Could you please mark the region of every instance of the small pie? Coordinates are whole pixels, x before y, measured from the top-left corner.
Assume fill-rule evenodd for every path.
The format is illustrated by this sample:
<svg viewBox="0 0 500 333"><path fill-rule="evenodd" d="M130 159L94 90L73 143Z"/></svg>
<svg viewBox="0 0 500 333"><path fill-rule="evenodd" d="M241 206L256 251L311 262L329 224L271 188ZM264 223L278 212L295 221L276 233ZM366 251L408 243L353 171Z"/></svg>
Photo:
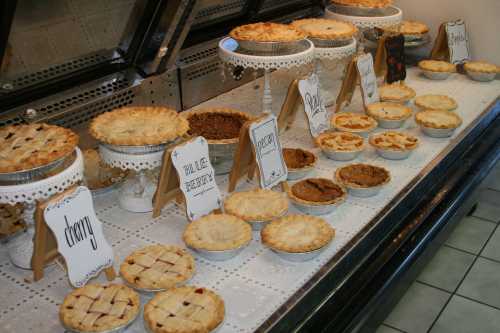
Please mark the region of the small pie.
<svg viewBox="0 0 500 333"><path fill-rule="evenodd" d="M322 149L338 151L343 152L347 152L362 151L364 148L364 139L359 135L347 132L324 132L319 135L315 140L317 145Z"/></svg>
<svg viewBox="0 0 500 333"><path fill-rule="evenodd" d="M419 36L425 34L429 32L429 27L424 23L416 21L403 21L398 25L391 26L387 27L384 27L383 30L391 33L395 33L412 36Z"/></svg>
<svg viewBox="0 0 500 333"><path fill-rule="evenodd" d="M310 18L308 19L303 19L297 20L292 22L291 25L303 31L310 37L322 39L332 40L339 39L346 39L351 38L357 32L357 28L352 24L348 22L339 21L330 19L314 18Z"/></svg>
<svg viewBox="0 0 500 333"><path fill-rule="evenodd" d="M357 133L363 132L367 132L371 131L376 128L378 124L376 120L369 116L360 114L346 112L335 114L331 119L331 125L337 129L341 131Z"/></svg>
<svg viewBox="0 0 500 333"><path fill-rule="evenodd" d="M168 289L186 281L191 278L195 270L194 264L194 259L186 250L176 246L164 245L151 245L135 251L125 258L124 262L120 265L120 274L127 283L134 287L142 289Z"/></svg>
<svg viewBox="0 0 500 333"><path fill-rule="evenodd" d="M445 61L435 60L423 60L419 62L418 66L423 70L434 72L447 72L452 73L456 72L456 66L450 63Z"/></svg>
<svg viewBox="0 0 500 333"><path fill-rule="evenodd" d="M385 8L391 5L392 4L392 0L332 0L332 3L347 6L361 7L368 8Z"/></svg>
<svg viewBox="0 0 500 333"><path fill-rule="evenodd" d="M371 136L369 141L371 145L377 148L385 150L406 151L410 150L414 150L418 146L419 142L418 138L405 133L394 131L388 131L377 134Z"/></svg>
<svg viewBox="0 0 500 333"><path fill-rule="evenodd" d="M256 23L244 25L234 28L229 35L236 40L262 42L289 42L298 41L306 38L306 33L293 26L283 24L267 22L259 22L261 23Z"/></svg>
<svg viewBox="0 0 500 333"><path fill-rule="evenodd" d="M157 145L172 141L186 134L189 128L189 123L174 110L163 107L142 107L125 107L101 114L92 120L89 130L90 134L98 140L108 144L117 145L133 146L148 145Z"/></svg>
<svg viewBox="0 0 500 333"><path fill-rule="evenodd" d="M415 116L415 121L420 125L426 127L438 129L451 129L458 128L462 123L462 119L455 113L449 112L445 110L425 110L418 112Z"/></svg>
<svg viewBox="0 0 500 333"><path fill-rule="evenodd" d="M498 73L500 72L500 68L497 66L493 64L485 62L466 62L464 65L464 69L467 71L473 72L488 73Z"/></svg>
<svg viewBox="0 0 500 333"><path fill-rule="evenodd" d="M190 129L189 128L188 134L192 136L202 136L211 144L215 144L234 143L238 142L241 128L246 121L254 119L250 115L236 110L225 108L212 108L182 113L184 114L182 115L188 120Z"/></svg>
<svg viewBox="0 0 500 333"><path fill-rule="evenodd" d="M261 234L262 243L271 248L280 251L294 253L301 253L313 251L322 248L332 241L336 231L323 219L318 217L306 215L290 215L271 222L262 229Z"/></svg>
<svg viewBox="0 0 500 333"><path fill-rule="evenodd" d="M415 91L411 88L405 85L401 84L387 84L379 87L379 93L381 102L390 102L403 103L408 101L415 97L416 95Z"/></svg>
<svg viewBox="0 0 500 333"><path fill-rule="evenodd" d="M313 167L317 160L316 156L312 153L308 151L302 149L294 148L296 149L290 148L283 148L282 150L284 159L288 170L298 170L306 168L310 168Z"/></svg>
<svg viewBox="0 0 500 333"><path fill-rule="evenodd" d="M85 167L84 172L84 176L86 184L91 190L100 189L108 187L117 182L121 181L126 175L121 169L117 168L113 168L103 162L98 152L94 149L88 149L83 151L84 165Z"/></svg>
<svg viewBox="0 0 500 333"><path fill-rule="evenodd" d="M455 110L458 106L456 102L453 98L443 95L436 95L431 94L427 95L418 96L415 100L415 105L423 109L430 110L445 110L450 111Z"/></svg>
<svg viewBox="0 0 500 333"><path fill-rule="evenodd" d="M391 120L403 120L409 118L412 114L411 108L395 103L381 102L379 103L374 103L367 106L366 110L367 114L371 116L376 119Z"/></svg>
<svg viewBox="0 0 500 333"><path fill-rule="evenodd" d="M6 237L26 228L26 226L23 220L22 215L23 209L21 205L16 205L0 204L0 238Z"/></svg>
<svg viewBox="0 0 500 333"><path fill-rule="evenodd" d="M223 320L225 315L225 308L223 299L211 290L190 286L183 286L158 293L148 302L144 305L144 320L147 326L152 333L208 333L218 327Z"/></svg>
<svg viewBox="0 0 500 333"><path fill-rule="evenodd" d="M184 242L190 247L203 250L212 251L222 251L236 249L248 244L252 238L252 231L251 226L242 219L232 215L224 214L210 214L188 224L184 232L183 237Z"/></svg>
<svg viewBox="0 0 500 333"><path fill-rule="evenodd" d="M0 173L9 173L27 170L47 165L71 154L75 149L78 143L79 139L78 135L68 129L57 126L40 123L42 124L17 125L13 125L0 128Z"/></svg>
<svg viewBox="0 0 500 333"><path fill-rule="evenodd" d="M133 290L123 285L115 284L104 285L98 284L90 284L74 290L65 297L64 301L60 307L59 316L65 328L81 332L105 332L125 326L136 318L140 310L140 302L139 295Z"/></svg>
<svg viewBox="0 0 500 333"><path fill-rule="evenodd" d="M274 218L279 217L286 213L288 209L288 201L285 196L281 193L265 189L256 189L250 191L240 192L236 192L230 195L224 202L224 209L226 213L232 215L249 222L258 221L268 221Z"/></svg>
<svg viewBox="0 0 500 333"><path fill-rule="evenodd" d="M391 178L389 171L384 168L367 164L351 164L337 169L335 174L338 181L347 186L357 188L369 188L383 185L389 182Z"/></svg>
<svg viewBox="0 0 500 333"><path fill-rule="evenodd" d="M347 194L346 190L339 185L328 179L322 178L309 178L295 183L290 189L288 193L292 201L308 205L325 205L336 204L344 201Z"/></svg>

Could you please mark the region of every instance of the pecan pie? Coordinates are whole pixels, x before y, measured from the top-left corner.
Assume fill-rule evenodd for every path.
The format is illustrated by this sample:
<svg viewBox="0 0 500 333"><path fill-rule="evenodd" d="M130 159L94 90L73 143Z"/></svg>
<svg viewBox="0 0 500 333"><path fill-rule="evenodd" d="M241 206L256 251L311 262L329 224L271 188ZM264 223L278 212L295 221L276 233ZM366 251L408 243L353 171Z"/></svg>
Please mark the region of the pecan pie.
<svg viewBox="0 0 500 333"><path fill-rule="evenodd" d="M216 294L212 291L204 288L200 288L192 286L185 286L158 293L144 306L144 320L147 326L152 333L208 333L218 327L223 320L225 315L225 310L224 301Z"/></svg>
<svg viewBox="0 0 500 333"><path fill-rule="evenodd" d="M450 63L445 61L435 60L421 60L418 65L422 70L434 72L447 72L451 73L456 72L456 66Z"/></svg>
<svg viewBox="0 0 500 333"><path fill-rule="evenodd" d="M123 285L113 284L106 285L94 284L90 284L80 288L76 289L66 296L60 308L60 318L65 328L81 332L103 332L124 327L136 318L140 310L140 302L139 295L133 290Z"/></svg>
<svg viewBox="0 0 500 333"><path fill-rule="evenodd" d="M42 124L18 125L13 125L0 128L0 173L8 173L27 170L47 165L71 154L77 146L79 138L73 131L57 126L40 123Z"/></svg>
<svg viewBox="0 0 500 333"><path fill-rule="evenodd" d="M288 202L285 196L281 193L265 189L257 189L249 191L241 192L236 192L230 195L224 202L224 209L226 213L236 216L246 221L268 221L274 218L281 216L287 212L288 208Z"/></svg>
<svg viewBox="0 0 500 333"><path fill-rule="evenodd" d="M185 134L189 128L188 122L175 111L164 107L143 107L125 107L101 114L92 120L89 131L92 136L98 140L108 144L117 145L133 146L148 145L156 145L172 141Z"/></svg>
<svg viewBox="0 0 500 333"><path fill-rule="evenodd" d="M367 114L378 120L380 119L385 120L401 120L409 118L413 112L410 108L400 104L392 103L382 102L380 103L374 103L367 106L366 110Z"/></svg>
<svg viewBox="0 0 500 333"><path fill-rule="evenodd" d="M369 116L360 114L344 112L336 114L331 118L331 125L337 129L341 131L357 133L364 133L369 132L376 128L377 124L376 120Z"/></svg>
<svg viewBox="0 0 500 333"><path fill-rule="evenodd" d="M211 108L213 109L208 109L186 112L182 115L188 120L190 129L189 128L188 134L194 136L203 136L210 144L221 143L234 143L238 142L241 128L246 121L254 119L250 115L236 110L225 108Z"/></svg>
<svg viewBox="0 0 500 333"><path fill-rule="evenodd" d="M411 88L403 84L396 83L394 84L387 84L382 86L378 88L379 90L380 100L383 102L390 102L403 103L408 101L415 97L416 95L415 91Z"/></svg>
<svg viewBox="0 0 500 333"><path fill-rule="evenodd" d="M338 203L344 200L346 196L346 190L339 185L328 179L322 178L309 178L296 183L289 189L289 195L292 200L301 203L311 205L321 205Z"/></svg>
<svg viewBox="0 0 500 333"><path fill-rule="evenodd" d="M283 24L267 22L259 22L261 23L256 23L244 25L234 28L229 35L236 40L246 41L267 42L291 42L301 40L306 38L306 33L293 26Z"/></svg>
<svg viewBox="0 0 500 333"><path fill-rule="evenodd" d="M392 33L396 33L406 35L415 36L419 36L425 34L429 32L429 27L424 23L416 21L403 21L398 25L391 26L387 27L384 27L383 30Z"/></svg>
<svg viewBox="0 0 500 333"><path fill-rule="evenodd" d="M316 144L323 149L329 150L340 151L360 151L364 149L364 139L359 135L347 132L325 132L316 137Z"/></svg>
<svg viewBox="0 0 500 333"><path fill-rule="evenodd" d="M203 250L212 251L222 251L236 249L248 244L252 238L251 226L239 217L226 214L210 214L188 224L184 232L183 237L184 242L190 247Z"/></svg>
<svg viewBox="0 0 500 333"><path fill-rule="evenodd" d="M313 167L317 160L316 156L312 153L308 151L302 149L294 148L296 149L290 148L283 148L282 150L284 159L287 167L290 170L294 170L301 169L309 167Z"/></svg>
<svg viewBox="0 0 500 333"><path fill-rule="evenodd" d="M16 205L0 204L0 238L6 237L26 228L26 226L23 220L22 215L23 209L21 205Z"/></svg>
<svg viewBox="0 0 500 333"><path fill-rule="evenodd" d="M151 245L135 251L126 258L120 267L120 274L127 283L136 288L153 290L162 289L168 289L186 281L191 278L195 270L193 257L184 249L176 246L164 245Z"/></svg>
<svg viewBox="0 0 500 333"><path fill-rule="evenodd" d="M423 109L432 110L445 110L450 111L455 110L458 106L456 102L453 98L443 95L436 95L431 94L427 95L418 96L415 100L415 105Z"/></svg>
<svg viewBox="0 0 500 333"><path fill-rule="evenodd" d="M351 6L369 8L384 8L389 6L392 4L392 0L332 0L332 3L347 6Z"/></svg>
<svg viewBox="0 0 500 333"><path fill-rule="evenodd" d="M418 112L415 116L415 121L420 125L426 127L438 129L453 129L459 127L462 123L462 119L455 113L450 112L443 110L426 110Z"/></svg>
<svg viewBox="0 0 500 333"><path fill-rule="evenodd" d="M464 65L464 69L467 71L485 73L498 73L500 72L500 68L497 66L493 64L485 62L473 61L469 61L471 62L466 62Z"/></svg>
<svg viewBox="0 0 500 333"><path fill-rule="evenodd" d="M345 166L336 170L336 179L343 184L350 187L359 188L368 188L383 185L389 182L391 177L389 171L381 167L365 164L350 164L352 165Z"/></svg>
<svg viewBox="0 0 500 333"><path fill-rule="evenodd" d="M346 39L351 38L357 32L357 28L352 24L348 22L339 21L330 19L314 18L310 18L308 19L302 19L293 21L291 25L305 32L309 37L332 40L337 39Z"/></svg>
<svg viewBox="0 0 500 333"><path fill-rule="evenodd" d="M273 249L286 252L295 253L300 253L313 251L321 248L331 242L335 234L335 230L323 219L318 217L305 215L289 215L273 221L264 227L261 232L261 237L263 244Z"/></svg>
<svg viewBox="0 0 500 333"><path fill-rule="evenodd" d="M418 138L405 133L394 131L388 131L371 136L369 141L371 145L377 148L387 150L395 150L399 151L412 150L417 148L419 142Z"/></svg>
<svg viewBox="0 0 500 333"><path fill-rule="evenodd" d="M83 151L84 165L85 167L84 172L84 176L86 184L91 190L100 189L108 187L117 182L121 181L127 174L118 168L113 168L103 162L99 154L96 150L92 149L87 150Z"/></svg>

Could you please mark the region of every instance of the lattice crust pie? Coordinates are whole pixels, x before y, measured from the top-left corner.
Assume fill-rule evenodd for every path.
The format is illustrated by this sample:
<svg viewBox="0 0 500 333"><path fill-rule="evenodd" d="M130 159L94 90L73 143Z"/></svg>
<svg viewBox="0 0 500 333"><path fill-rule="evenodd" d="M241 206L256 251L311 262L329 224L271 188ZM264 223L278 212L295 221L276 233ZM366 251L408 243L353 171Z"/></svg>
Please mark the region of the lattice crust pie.
<svg viewBox="0 0 500 333"><path fill-rule="evenodd" d="M500 67L490 63L484 62L466 62L464 66L465 70L473 72L490 73L499 73L500 71Z"/></svg>
<svg viewBox="0 0 500 333"><path fill-rule="evenodd" d="M374 103L367 106L366 110L367 114L368 114L376 119L381 118L379 119L392 120L401 120L409 118L411 116L412 112L411 108L405 106L400 104L384 102L379 103Z"/></svg>
<svg viewBox="0 0 500 333"><path fill-rule="evenodd" d="M108 285L90 284L74 290L64 299L64 301L60 307L60 318L64 326L69 329L84 332L102 332L125 326L137 317L140 309L140 304L139 295L133 290L123 285L113 284Z"/></svg>
<svg viewBox="0 0 500 333"><path fill-rule="evenodd" d="M86 184L91 190L104 188L110 186L115 183L122 180L127 174L118 168L113 168L103 162L99 154L96 150L92 149L87 150L83 151L84 164L85 168L84 171L84 176Z"/></svg>
<svg viewBox="0 0 500 333"><path fill-rule="evenodd" d="M322 178L310 178L298 182L293 185L288 192L291 199L297 202L309 205L323 205L336 204L344 201L347 194L346 190L341 186L328 179Z"/></svg>
<svg viewBox="0 0 500 333"><path fill-rule="evenodd" d="M186 134L189 128L188 122L175 111L164 107L124 107L113 111L102 114L93 119L90 125L90 134L97 139L108 144L117 145L135 146L146 145L155 145L168 142Z"/></svg>
<svg viewBox="0 0 500 333"><path fill-rule="evenodd" d="M404 35L408 35L415 36L422 35L430 31L427 25L421 22L415 21L403 21L398 25L396 25L388 27L384 27L383 30L388 32L395 33L399 33Z"/></svg>
<svg viewBox="0 0 500 333"><path fill-rule="evenodd" d="M327 245L333 238L335 234L335 230L322 218L306 215L289 215L277 220L272 221L262 229L261 234L262 242L267 246L276 250L293 253L301 253L313 251L321 248Z"/></svg>
<svg viewBox="0 0 500 333"><path fill-rule="evenodd" d="M382 86L378 88L381 101L392 102L396 102L400 103L408 101L415 97L416 95L415 91L411 88L407 86L402 84L397 83L395 84L387 84Z"/></svg>
<svg viewBox="0 0 500 333"><path fill-rule="evenodd" d="M143 289L165 289L173 287L190 279L194 273L195 269L194 259L186 250L176 246L164 245L152 245L135 251L126 258L120 267L120 275L132 286Z"/></svg>
<svg viewBox="0 0 500 333"><path fill-rule="evenodd" d="M144 320L152 333L209 333L221 324L224 318L225 312L224 302L219 296L210 290L203 288L199 288L192 286L184 286L156 294L144 307Z"/></svg>
<svg viewBox="0 0 500 333"><path fill-rule="evenodd" d="M312 168L317 161L317 157L311 152L302 149L296 148L283 148L282 150L284 159L287 167L290 170L298 170L306 168Z"/></svg>
<svg viewBox="0 0 500 333"><path fill-rule="evenodd" d="M443 95L435 95L432 94L419 96L415 99L415 105L423 109L432 110L446 110L451 111L457 109L458 105L454 99L450 97Z"/></svg>
<svg viewBox="0 0 500 333"><path fill-rule="evenodd" d="M357 31L356 27L351 23L328 19L314 18L304 19L293 21L291 25L305 32L309 37L332 40L339 39L347 39L352 37Z"/></svg>
<svg viewBox="0 0 500 333"><path fill-rule="evenodd" d="M263 42L291 42L301 40L306 38L306 33L293 26L283 24L267 22L249 24L237 27L232 30L229 35L236 40L250 41Z"/></svg>
<svg viewBox="0 0 500 333"><path fill-rule="evenodd" d="M331 125L341 131L350 132L365 132L370 131L376 128L378 124L375 119L366 115L345 112L336 114L331 118Z"/></svg>
<svg viewBox="0 0 500 333"><path fill-rule="evenodd" d="M363 7L368 8L384 8L389 6L392 4L392 0L332 0L332 3L347 6Z"/></svg>
<svg viewBox="0 0 500 333"><path fill-rule="evenodd" d="M376 134L370 137L369 143L377 148L387 150L403 151L412 150L418 147L419 142L418 138L405 133L394 131L387 131L382 133Z"/></svg>
<svg viewBox="0 0 500 333"><path fill-rule="evenodd" d="M252 237L251 226L242 219L228 214L210 214L188 224L184 232L183 237L184 242L189 246L193 248L211 251L221 251L235 249L245 245L249 243Z"/></svg>
<svg viewBox="0 0 500 333"><path fill-rule="evenodd" d="M353 164L342 167L336 170L336 179L340 182L347 186L357 188L367 188L379 186L383 185L389 182L391 178L389 171L384 168L367 164Z"/></svg>
<svg viewBox="0 0 500 333"><path fill-rule="evenodd" d="M458 128L462 123L462 119L455 113L444 110L427 110L418 112L415 116L415 120L419 125L431 128L440 129L451 129Z"/></svg>
<svg viewBox="0 0 500 333"><path fill-rule="evenodd" d="M225 144L238 142L241 128L246 121L254 119L253 117L237 110L226 108L210 108L187 112L183 113L183 116L188 120L190 129L189 128L188 134L194 136L203 136L211 144Z"/></svg>
<svg viewBox="0 0 500 333"><path fill-rule="evenodd" d="M0 128L0 173L7 173L27 170L47 165L67 156L73 152L78 143L79 137L71 130L56 126L40 123L42 124L18 125L14 125Z"/></svg>
<svg viewBox="0 0 500 333"><path fill-rule="evenodd" d="M316 137L316 144L323 149L338 151L346 152L355 151L360 151L364 149L364 139L359 135L347 132L325 132Z"/></svg>
<svg viewBox="0 0 500 333"><path fill-rule="evenodd" d="M21 205L16 205L14 206L6 204L0 204L0 238L6 237L24 229L26 226L23 220L22 215L23 209Z"/></svg>
<svg viewBox="0 0 500 333"><path fill-rule="evenodd" d="M285 196L281 193L270 190L262 189L256 189L251 191L241 192L236 192L230 195L224 202L224 209L226 213L236 216L246 221L268 221L274 218L281 216L287 212L288 208L288 201Z"/></svg>
<svg viewBox="0 0 500 333"><path fill-rule="evenodd" d="M435 60L423 60L419 62L418 66L423 70L434 72L449 72L451 73L456 72L456 66L450 63L445 61Z"/></svg>

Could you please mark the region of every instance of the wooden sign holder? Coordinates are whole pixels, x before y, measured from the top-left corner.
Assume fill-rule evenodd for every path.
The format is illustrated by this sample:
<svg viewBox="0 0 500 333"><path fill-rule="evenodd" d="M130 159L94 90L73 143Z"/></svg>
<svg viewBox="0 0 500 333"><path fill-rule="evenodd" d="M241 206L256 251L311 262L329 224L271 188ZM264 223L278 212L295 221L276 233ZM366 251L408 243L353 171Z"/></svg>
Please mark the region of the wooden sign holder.
<svg viewBox="0 0 500 333"><path fill-rule="evenodd" d="M279 132L285 131L289 129L292 125L295 120L299 103L302 103L301 100L299 88L299 79L295 79L290 83L286 97L277 120Z"/></svg>
<svg viewBox="0 0 500 333"><path fill-rule="evenodd" d="M63 198L71 194L76 190L77 186L73 186L65 191L52 197L48 200L38 204L35 213L35 228L34 249L32 259L32 265L34 276L34 281L38 281L43 278L44 272L44 266L59 256L56 239L53 233L46 223L44 216L45 208L51 204L59 201ZM103 269L109 282L116 278L116 273L113 267Z"/></svg>
<svg viewBox="0 0 500 333"><path fill-rule="evenodd" d="M387 52L385 47L385 43L388 36L385 33L379 40L378 42L375 59L374 60L374 69L376 77L385 77L385 76L387 72Z"/></svg>
<svg viewBox="0 0 500 333"><path fill-rule="evenodd" d="M447 33L446 32L446 23L442 23L439 28L438 34L435 40L435 42L430 55L430 58L436 60L444 60L449 61L450 53L448 45Z"/></svg>
<svg viewBox="0 0 500 333"><path fill-rule="evenodd" d="M347 68L346 75L344 79L338 96L336 101L336 105L335 112L340 112L343 104L344 103L350 104L358 82L360 78L359 73L356 66L357 57L353 57Z"/></svg>
<svg viewBox="0 0 500 333"><path fill-rule="evenodd" d="M258 179L260 176L255 157L255 152L250 137L249 130L251 125L265 117L264 115L256 119L245 122L240 130L239 141L238 146L235 152L233 166L229 176L228 192L230 193L234 191L240 179L246 174L251 181L256 174ZM281 185L283 191L288 191L288 184L285 180ZM291 119L289 112L288 110L284 119ZM293 118L295 113L295 110L292 114ZM297 90L298 92L298 85Z"/></svg>

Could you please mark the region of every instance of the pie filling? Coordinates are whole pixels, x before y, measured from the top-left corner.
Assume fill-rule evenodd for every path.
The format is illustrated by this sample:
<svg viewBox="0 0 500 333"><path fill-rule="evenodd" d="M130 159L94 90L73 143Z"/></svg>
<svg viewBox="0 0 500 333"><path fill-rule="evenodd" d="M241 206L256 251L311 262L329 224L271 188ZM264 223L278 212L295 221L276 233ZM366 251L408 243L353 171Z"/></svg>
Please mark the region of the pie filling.
<svg viewBox="0 0 500 333"><path fill-rule="evenodd" d="M332 201L344 195L342 188L331 181L327 179L317 178L319 179L309 179L301 181L297 183L292 186L291 190L294 196L301 199L306 201L317 202L327 202Z"/></svg>
<svg viewBox="0 0 500 333"><path fill-rule="evenodd" d="M384 183L387 180L388 176L387 172L384 169L372 166L366 165L361 165L357 164L342 168L339 173L342 179L354 184L364 187L370 187L377 186Z"/></svg>
<svg viewBox="0 0 500 333"><path fill-rule="evenodd" d="M283 148L283 155L287 167L293 169L300 169L305 167L310 166L315 162L315 158L313 154L307 151L301 149L297 149Z"/></svg>
<svg viewBox="0 0 500 333"><path fill-rule="evenodd" d="M242 126L248 119L239 114L221 113L212 112L208 113L194 113L188 117L190 128L188 134L195 136L202 136L208 140L218 140L238 138Z"/></svg>

